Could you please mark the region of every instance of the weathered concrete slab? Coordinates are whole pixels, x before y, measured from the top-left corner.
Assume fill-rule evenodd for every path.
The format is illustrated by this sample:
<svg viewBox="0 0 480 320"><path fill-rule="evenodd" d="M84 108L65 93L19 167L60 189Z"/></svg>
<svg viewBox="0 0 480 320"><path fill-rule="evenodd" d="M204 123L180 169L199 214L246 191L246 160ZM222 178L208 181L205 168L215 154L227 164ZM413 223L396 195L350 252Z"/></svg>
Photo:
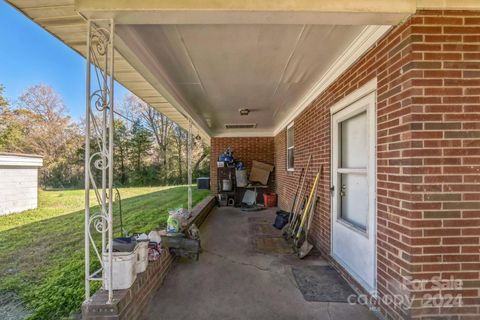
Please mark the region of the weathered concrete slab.
<svg viewBox="0 0 480 320"><path fill-rule="evenodd" d="M163 286L156 292L150 304L143 314L142 319L182 319L186 320L235 319L327 319L331 320L350 319L377 319L370 311L359 305L352 306L344 303L306 302L297 287L291 271L291 266L314 265L327 265L326 261L317 256L299 260L294 254L262 254L254 252L250 247L249 217L268 217L273 224L275 209L252 213L245 213L235 208L226 208L216 208L208 217L201 229L203 251L198 262L187 261L176 263L174 268L168 275Z"/></svg>

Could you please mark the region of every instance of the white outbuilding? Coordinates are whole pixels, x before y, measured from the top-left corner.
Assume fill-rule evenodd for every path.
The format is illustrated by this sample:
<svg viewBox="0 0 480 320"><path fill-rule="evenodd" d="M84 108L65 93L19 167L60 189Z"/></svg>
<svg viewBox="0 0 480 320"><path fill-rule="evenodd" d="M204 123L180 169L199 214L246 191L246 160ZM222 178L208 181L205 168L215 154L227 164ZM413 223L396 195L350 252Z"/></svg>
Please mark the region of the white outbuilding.
<svg viewBox="0 0 480 320"><path fill-rule="evenodd" d="M43 160L41 156L37 155L22 154L4 153L0 153L0 215L5 215L22 211L36 208L38 204L38 172L43 164Z"/></svg>

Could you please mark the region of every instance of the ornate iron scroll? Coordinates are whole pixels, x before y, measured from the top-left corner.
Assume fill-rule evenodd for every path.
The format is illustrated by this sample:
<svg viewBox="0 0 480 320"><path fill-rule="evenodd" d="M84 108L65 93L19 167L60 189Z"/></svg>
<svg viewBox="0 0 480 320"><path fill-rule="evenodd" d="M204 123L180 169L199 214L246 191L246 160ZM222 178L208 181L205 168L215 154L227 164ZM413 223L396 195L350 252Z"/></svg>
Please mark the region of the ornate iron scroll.
<svg viewBox="0 0 480 320"><path fill-rule="evenodd" d="M114 80L112 76L114 69L114 20L90 20L88 24L87 45L86 98L85 139L85 284L86 300L90 300L90 285L92 281L101 281L104 289L108 290L108 302L112 301L113 294L112 287L112 216L113 187L113 146L114 124L113 120L114 98ZM96 203L90 203L90 196L92 192ZM95 263L91 257L91 252L95 253L92 258L97 259L99 263Z"/></svg>

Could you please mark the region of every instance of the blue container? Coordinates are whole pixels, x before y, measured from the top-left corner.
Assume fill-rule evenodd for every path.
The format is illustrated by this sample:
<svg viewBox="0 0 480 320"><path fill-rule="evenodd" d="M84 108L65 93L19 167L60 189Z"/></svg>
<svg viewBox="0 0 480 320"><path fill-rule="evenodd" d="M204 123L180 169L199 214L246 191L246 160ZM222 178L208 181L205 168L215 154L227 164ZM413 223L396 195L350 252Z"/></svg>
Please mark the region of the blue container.
<svg viewBox="0 0 480 320"><path fill-rule="evenodd" d="M229 155L221 154L219 157L219 161L228 162L229 162L233 161L233 157Z"/></svg>
<svg viewBox="0 0 480 320"><path fill-rule="evenodd" d="M279 230L282 230L285 225L287 224L289 219L290 213L283 211L278 211L277 214L275 221L273 225L273 226Z"/></svg>
<svg viewBox="0 0 480 320"><path fill-rule="evenodd" d="M238 161L236 164L236 169L240 170L244 170L245 168L244 163L242 161Z"/></svg>

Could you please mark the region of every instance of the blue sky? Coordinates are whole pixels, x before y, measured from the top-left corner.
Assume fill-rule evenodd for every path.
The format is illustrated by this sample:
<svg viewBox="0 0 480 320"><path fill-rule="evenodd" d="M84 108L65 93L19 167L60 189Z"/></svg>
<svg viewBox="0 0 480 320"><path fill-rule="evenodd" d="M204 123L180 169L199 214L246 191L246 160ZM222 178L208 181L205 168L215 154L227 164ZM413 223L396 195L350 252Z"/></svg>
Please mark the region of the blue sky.
<svg viewBox="0 0 480 320"><path fill-rule="evenodd" d="M4 2L0 0L0 84L5 85L5 96L13 105L25 88L36 84L42 83L52 86L63 98L64 102L73 118L78 119L84 115L85 101L85 62L84 58L27 18L22 14ZM116 101L123 97L127 90L120 86L116 86Z"/></svg>

